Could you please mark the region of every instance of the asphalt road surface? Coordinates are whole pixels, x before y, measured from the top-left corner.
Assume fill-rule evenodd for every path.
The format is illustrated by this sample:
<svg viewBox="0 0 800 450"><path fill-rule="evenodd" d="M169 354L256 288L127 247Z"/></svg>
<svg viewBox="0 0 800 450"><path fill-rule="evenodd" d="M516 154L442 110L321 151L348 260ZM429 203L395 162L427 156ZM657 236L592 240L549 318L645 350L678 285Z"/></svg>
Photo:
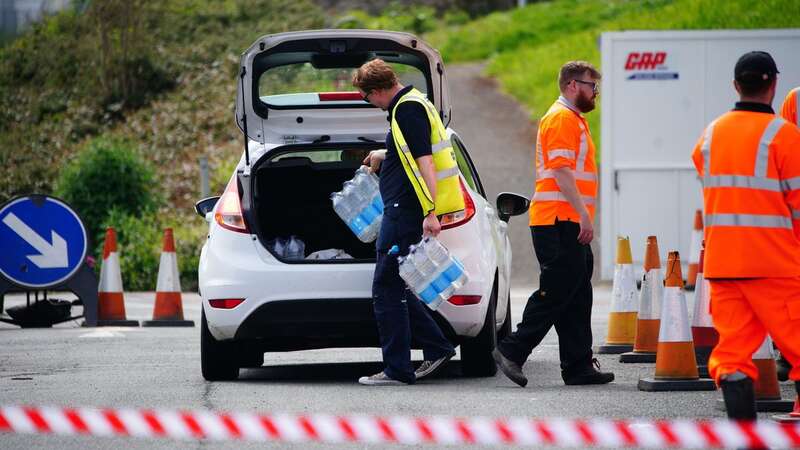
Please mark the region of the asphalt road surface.
<svg viewBox="0 0 800 450"><path fill-rule="evenodd" d="M79 328L77 321L61 324L52 329L21 329L0 323L0 404L24 404L78 407L201 409L232 411L342 414L346 413L427 415L634 418L723 417L723 413L714 409L719 392L650 393L637 391L637 379L653 375L654 364L620 364L614 355L598 355L603 368L615 372L617 381L607 386L565 386L559 377L557 337L552 330L523 368L530 381L527 388L519 388L501 374L488 378L462 378L458 358L450 362L441 374L412 386L388 387L367 387L356 384L357 377L381 370L379 349L333 349L267 354L263 368L243 369L237 382L205 382L200 373L199 324L200 308L198 295L184 294L184 313L199 325L193 328ZM38 447L68 449L125 448L256 448L256 444L196 442L31 435L0 435L0 448L19 449ZM609 286L599 286L595 291L593 326L596 344L602 343L605 335L610 294ZM145 320L152 317L153 293L128 293L125 300L129 319ZM513 318L518 321L530 290L516 288L512 293ZM791 398L794 386L782 384L784 398ZM7 300L6 307L25 301L17 296ZM419 362L421 354L415 351L414 358ZM314 444L314 448L336 447ZM363 446L350 445L337 447L358 448Z"/></svg>

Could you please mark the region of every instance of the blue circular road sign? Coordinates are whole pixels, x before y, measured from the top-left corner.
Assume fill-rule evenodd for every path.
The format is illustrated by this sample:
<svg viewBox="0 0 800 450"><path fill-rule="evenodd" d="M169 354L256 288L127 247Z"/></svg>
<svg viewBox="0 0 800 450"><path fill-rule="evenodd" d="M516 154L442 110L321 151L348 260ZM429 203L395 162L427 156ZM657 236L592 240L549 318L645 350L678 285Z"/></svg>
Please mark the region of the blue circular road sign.
<svg viewBox="0 0 800 450"><path fill-rule="evenodd" d="M64 202L52 197L40 195L32 195L13 199L0 208L0 273L13 283L30 288L45 288L57 285L67 280L78 270L85 258L88 245L86 230L78 215Z"/></svg>

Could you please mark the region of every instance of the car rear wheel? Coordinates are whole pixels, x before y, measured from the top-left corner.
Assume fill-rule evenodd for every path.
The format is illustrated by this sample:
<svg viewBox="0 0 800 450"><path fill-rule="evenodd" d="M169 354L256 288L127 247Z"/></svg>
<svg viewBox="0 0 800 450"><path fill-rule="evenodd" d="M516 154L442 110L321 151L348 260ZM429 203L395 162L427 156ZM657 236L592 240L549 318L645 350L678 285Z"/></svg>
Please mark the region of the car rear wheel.
<svg viewBox="0 0 800 450"><path fill-rule="evenodd" d="M208 329L207 321L205 317L204 311L201 311L201 368L203 377L209 381L218 381L233 380L239 377L239 368L238 363L235 359L236 352L235 347L232 343L218 341L213 337Z"/></svg>
<svg viewBox="0 0 800 450"><path fill-rule="evenodd" d="M462 372L464 376L481 377L487 377L496 375L497 368L491 353L495 347L497 340L496 321L497 287L497 283L495 282L490 299L483 326L478 335L464 342L461 346L461 352Z"/></svg>

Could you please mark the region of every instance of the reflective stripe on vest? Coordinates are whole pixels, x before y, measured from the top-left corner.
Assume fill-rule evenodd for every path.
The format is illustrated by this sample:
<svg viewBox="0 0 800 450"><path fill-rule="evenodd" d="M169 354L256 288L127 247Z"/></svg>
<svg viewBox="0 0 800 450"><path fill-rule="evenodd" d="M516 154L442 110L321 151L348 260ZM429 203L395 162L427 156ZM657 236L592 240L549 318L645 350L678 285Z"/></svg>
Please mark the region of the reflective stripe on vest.
<svg viewBox="0 0 800 450"><path fill-rule="evenodd" d="M542 192L538 192L534 193L533 200L540 201L559 201L568 202L567 198L563 193L556 191L546 191ZM586 205L592 205L595 203L595 199L591 196L581 195L581 197Z"/></svg>
<svg viewBox="0 0 800 450"><path fill-rule="evenodd" d="M710 175L711 153L711 146L713 131L716 121L712 122L706 129L701 146L701 152L703 160L703 188L731 188L764 190L772 192L781 192L793 189L800 188L800 177L784 180L780 180L767 177L767 172L769 160L769 148L778 132L786 121L777 117L770 121L759 139L755 160L753 176L724 174L720 175ZM792 229L792 221L790 217L778 215L740 214L720 214L712 213L705 216L705 226L757 227L762 228L781 228Z"/></svg>
<svg viewBox="0 0 800 450"><path fill-rule="evenodd" d="M792 222L790 218L785 216L773 215L741 214L709 214L705 216L705 226L723 226L746 227L775 228L781 228L792 229Z"/></svg>
<svg viewBox="0 0 800 450"><path fill-rule="evenodd" d="M438 215L465 209L465 205L459 179L459 170L450 140L447 136L447 132L435 108L421 92L415 89L411 89L399 99L391 113L391 127L394 143L407 176L410 180L425 215L432 210ZM430 138L433 163L436 171L436 199L434 203L427 185L422 177L416 162L407 144L394 115L398 105L408 101L413 101L422 105L426 113L431 129L431 134Z"/></svg>
<svg viewBox="0 0 800 450"><path fill-rule="evenodd" d="M553 149L548 152L549 157L552 158L561 157L571 159L575 159L575 153L573 150L563 149Z"/></svg>
<svg viewBox="0 0 800 450"><path fill-rule="evenodd" d="M793 177L793 178L782 180L780 181L781 187L783 191L789 191L793 190L800 189L800 177Z"/></svg>

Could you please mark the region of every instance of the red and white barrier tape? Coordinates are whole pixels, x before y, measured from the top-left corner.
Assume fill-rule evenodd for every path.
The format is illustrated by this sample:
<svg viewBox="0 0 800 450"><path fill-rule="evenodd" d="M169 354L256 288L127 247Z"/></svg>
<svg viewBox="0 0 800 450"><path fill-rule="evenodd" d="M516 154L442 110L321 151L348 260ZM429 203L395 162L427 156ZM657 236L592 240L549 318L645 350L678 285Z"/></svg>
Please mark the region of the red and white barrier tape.
<svg viewBox="0 0 800 450"><path fill-rule="evenodd" d="M432 444L455 445L533 445L569 448L604 447L653 448L764 448L800 448L800 423L782 424L775 422L740 423L723 420L677 420L671 421L590 419L586 420L510 418L503 419L481 418L376 416L354 415L350 416L234 413L219 413L208 411L149 410L39 407L29 406L1 406L0 411L0 432L41 434L111 436L122 437L290 442Z"/></svg>

